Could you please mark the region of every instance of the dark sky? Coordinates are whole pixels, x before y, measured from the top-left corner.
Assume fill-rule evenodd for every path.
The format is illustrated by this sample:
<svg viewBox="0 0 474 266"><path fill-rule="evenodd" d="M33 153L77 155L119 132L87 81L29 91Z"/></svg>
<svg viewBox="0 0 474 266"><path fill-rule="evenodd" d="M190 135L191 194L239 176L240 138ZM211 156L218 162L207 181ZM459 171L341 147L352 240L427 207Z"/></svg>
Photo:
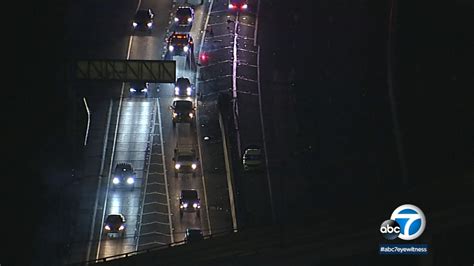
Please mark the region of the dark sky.
<svg viewBox="0 0 474 266"><path fill-rule="evenodd" d="M58 72L61 68L60 62L65 58L62 51L63 24L62 1L52 1L42 2L32 1L14 2L15 6L6 6L3 10L8 10L14 17L3 17L5 26L4 33L4 64L7 73L3 76L5 90L3 95L5 100L2 106L5 126L2 135L7 148L4 152L3 167L8 173L4 178L7 185L1 185L4 190L2 204L2 220L6 223L3 227L8 240L0 263L5 265L30 265L30 258L39 245L47 245L48 242L37 238L42 234L41 229L54 203L59 201L57 189L50 184L56 182L68 167L67 155L66 110L65 94L59 85L62 81ZM17 261L11 264L8 261ZM34 265L43 265L38 262ZM49 218L55 221L55 217Z"/></svg>

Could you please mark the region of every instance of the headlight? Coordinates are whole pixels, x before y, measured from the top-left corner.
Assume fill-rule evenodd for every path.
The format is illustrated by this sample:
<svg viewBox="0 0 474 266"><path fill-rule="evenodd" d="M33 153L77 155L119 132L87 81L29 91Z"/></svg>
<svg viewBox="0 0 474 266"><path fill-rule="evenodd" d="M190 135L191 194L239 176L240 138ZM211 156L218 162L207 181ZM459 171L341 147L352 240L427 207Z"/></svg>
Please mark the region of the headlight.
<svg viewBox="0 0 474 266"><path fill-rule="evenodd" d="M114 177L113 180L113 184L119 184L120 183L120 179L118 177Z"/></svg>
<svg viewBox="0 0 474 266"><path fill-rule="evenodd" d="M125 228L124 225L122 225L119 227L119 231L123 230Z"/></svg>
<svg viewBox="0 0 474 266"><path fill-rule="evenodd" d="M186 52L188 52L189 48L187 45L183 47L183 51Z"/></svg>
<svg viewBox="0 0 474 266"><path fill-rule="evenodd" d="M171 45L170 44L168 48L170 52L173 52L174 51L174 47Z"/></svg>
<svg viewBox="0 0 474 266"><path fill-rule="evenodd" d="M138 24L135 22L132 23L133 27L137 27Z"/></svg>
<svg viewBox="0 0 474 266"><path fill-rule="evenodd" d="M147 90L148 89L144 88L140 91L143 92L147 92Z"/></svg>
<svg viewBox="0 0 474 266"><path fill-rule="evenodd" d="M243 6L242 4L242 9L247 9L248 7L247 3L246 5L245 3Z"/></svg>
<svg viewBox="0 0 474 266"><path fill-rule="evenodd" d="M127 177L127 183L129 184L133 184L134 182L134 178L133 177L129 177L128 179Z"/></svg>
<svg viewBox="0 0 474 266"><path fill-rule="evenodd" d="M194 163L191 165L192 169L196 169L197 168L197 164Z"/></svg>
<svg viewBox="0 0 474 266"><path fill-rule="evenodd" d="M175 164L175 169L180 169L181 165L179 164Z"/></svg>
<svg viewBox="0 0 474 266"><path fill-rule="evenodd" d="M173 118L177 117L177 113L174 112L173 114Z"/></svg>
<svg viewBox="0 0 474 266"><path fill-rule="evenodd" d="M179 95L179 87L175 87L175 95Z"/></svg>
<svg viewBox="0 0 474 266"><path fill-rule="evenodd" d="M188 23L192 22L192 17L190 17L187 19Z"/></svg>
<svg viewBox="0 0 474 266"><path fill-rule="evenodd" d="M132 88L130 88L130 92L136 92L136 89Z"/></svg>
<svg viewBox="0 0 474 266"><path fill-rule="evenodd" d="M187 87L186 91L188 96L191 96L191 87Z"/></svg>
<svg viewBox="0 0 474 266"><path fill-rule="evenodd" d="M183 203L183 207L186 208L188 207L188 203Z"/></svg>
<svg viewBox="0 0 474 266"><path fill-rule="evenodd" d="M105 230L110 230L110 226L109 225L105 225Z"/></svg>
<svg viewBox="0 0 474 266"><path fill-rule="evenodd" d="M193 203L193 208L197 208L198 204L197 203Z"/></svg>
<svg viewBox="0 0 474 266"><path fill-rule="evenodd" d="M189 113L189 117L192 118L193 118L194 114L193 116L193 113Z"/></svg>
<svg viewBox="0 0 474 266"><path fill-rule="evenodd" d="M174 19L175 22L178 22L179 20L176 16Z"/></svg>
<svg viewBox="0 0 474 266"><path fill-rule="evenodd" d="M148 22L147 25L148 28L151 28L153 23L152 22Z"/></svg>

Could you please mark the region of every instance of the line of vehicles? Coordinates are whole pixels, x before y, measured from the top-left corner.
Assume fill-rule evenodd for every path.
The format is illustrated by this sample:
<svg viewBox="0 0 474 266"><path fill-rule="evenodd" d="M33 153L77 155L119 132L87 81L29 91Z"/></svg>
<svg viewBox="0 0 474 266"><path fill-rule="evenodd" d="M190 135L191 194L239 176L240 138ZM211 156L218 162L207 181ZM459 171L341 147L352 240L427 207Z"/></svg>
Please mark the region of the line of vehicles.
<svg viewBox="0 0 474 266"><path fill-rule="evenodd" d="M196 126L196 109L194 105L195 89L188 77L180 77L175 81L174 93L176 97L169 108L171 110L173 127L175 129L177 141L173 159L175 177L190 175L195 178L200 165L195 145L192 139L196 136L190 133ZM172 27L175 29L167 39L167 55L172 56L184 56L188 57L194 55L194 42L190 33L194 20L194 10L189 4L177 7ZM133 189L135 185L136 174L130 163L118 163L115 168L112 179L112 189L122 188ZM179 204L180 218L189 213L194 213L200 218L201 204L198 191L194 189L183 189L179 197ZM132 20L133 33L142 32L152 33L156 16L151 8L138 10ZM126 229L126 219L122 213L110 213L105 219L103 228L107 237L123 237ZM262 163L262 150L257 146L251 146L245 149L242 159L244 171L261 169ZM148 97L150 93L150 84L146 82L130 82L129 94L132 97ZM186 242L195 242L203 239L203 231L199 228L186 228L184 238ZM248 9L248 0L228 0L228 11L244 11ZM196 4L203 4L203 0L187 0L186 3L197 2Z"/></svg>
<svg viewBox="0 0 474 266"><path fill-rule="evenodd" d="M173 167L175 177L190 175L195 178L200 165L193 139L195 135L191 133L196 124L194 100L195 94L195 89L188 77L178 77L175 83L174 92L175 98L170 106L172 123L177 135L177 142L174 150ZM194 49L193 38L189 32L192 27L194 19L194 9L190 6L178 6L173 21L175 30L167 39L167 52L170 57L177 56L193 57ZM134 189L137 175L130 163L118 163L115 167L111 181L111 189ZM188 213L195 213L199 219L201 204L198 191L194 189L182 189L179 198L179 209L181 218ZM106 236L112 238L123 237L126 229L126 217L120 213L111 213L106 216L103 227ZM139 31L151 33L154 26L154 20L156 16L152 9L139 9L132 20L133 33L135 34ZM130 82L129 97L148 97L150 93L150 84L146 82ZM187 228L184 233L185 242L191 242L203 239L203 234L201 228Z"/></svg>

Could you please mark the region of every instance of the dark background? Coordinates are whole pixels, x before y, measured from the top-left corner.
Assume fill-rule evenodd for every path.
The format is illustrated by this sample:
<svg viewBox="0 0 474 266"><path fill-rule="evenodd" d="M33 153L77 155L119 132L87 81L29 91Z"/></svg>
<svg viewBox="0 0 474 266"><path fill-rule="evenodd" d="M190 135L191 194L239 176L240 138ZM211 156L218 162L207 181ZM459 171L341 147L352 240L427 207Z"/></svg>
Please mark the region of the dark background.
<svg viewBox="0 0 474 266"><path fill-rule="evenodd" d="M402 173L398 159L390 111L387 83L386 55L389 1L306 1L297 1L297 6L283 1L273 1L272 13L281 32L271 48L279 54L276 68L281 71L294 70L294 86L289 96L295 101L297 128L288 128L297 139L292 151L296 155L289 164L293 167L289 174L302 175L310 186L299 193L312 204L298 210L310 213L315 210L337 217L347 217L351 211L371 212L372 208L412 199L415 192L418 199L429 198L423 207L430 210L473 199L465 191L472 192L474 152L473 57L474 40L472 30L474 24L473 5L470 1L400 1L396 15L394 87L406 163L406 185L402 181ZM16 265L28 265L34 256L37 265L53 265L59 261L68 236L68 216L64 211L71 202L61 191L72 181L71 172L73 165L69 123L71 118L68 95L64 85L66 55L64 47L64 1L23 2L19 6L5 7L14 17L4 17L4 76L3 129L5 182L2 186L2 219L9 246L2 252L1 265L6 261L18 261ZM288 23L295 15L299 16L295 23ZM38 258L48 258L48 263L41 263Z"/></svg>

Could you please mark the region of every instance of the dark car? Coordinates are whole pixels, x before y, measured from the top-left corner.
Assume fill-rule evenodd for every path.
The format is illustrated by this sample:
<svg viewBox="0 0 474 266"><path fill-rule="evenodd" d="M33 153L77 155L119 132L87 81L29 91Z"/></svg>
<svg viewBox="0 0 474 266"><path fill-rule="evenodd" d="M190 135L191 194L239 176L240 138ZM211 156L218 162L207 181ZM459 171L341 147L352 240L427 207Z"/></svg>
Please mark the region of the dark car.
<svg viewBox="0 0 474 266"><path fill-rule="evenodd" d="M262 150L259 146L253 145L246 148L242 156L242 164L245 172L246 171L259 171L263 169L263 157Z"/></svg>
<svg viewBox="0 0 474 266"><path fill-rule="evenodd" d="M192 96L193 94L193 88L192 88L190 80L187 78L182 77L178 78L175 84L175 96Z"/></svg>
<svg viewBox="0 0 474 266"><path fill-rule="evenodd" d="M151 31L152 28L154 23L154 14L152 10L150 9L142 9L138 10L133 19L132 25L135 30L144 30Z"/></svg>
<svg viewBox="0 0 474 266"><path fill-rule="evenodd" d="M137 96L142 95L146 97L148 96L149 88L149 83L145 82L131 82L129 92L130 92L130 96Z"/></svg>
<svg viewBox="0 0 474 266"><path fill-rule="evenodd" d="M125 230L126 222L125 217L121 214L109 214L106 218L104 224L104 230L107 236L112 237L119 236L123 236Z"/></svg>
<svg viewBox="0 0 474 266"><path fill-rule="evenodd" d="M229 0L228 3L228 8L231 10L242 11L247 9L248 8L248 4L247 0Z"/></svg>
<svg viewBox="0 0 474 266"><path fill-rule="evenodd" d="M185 211L186 212L196 212L196 213L199 218L200 214L200 199L199 199L197 190L182 190L181 193L179 201L180 201L180 217L182 217Z"/></svg>
<svg viewBox="0 0 474 266"><path fill-rule="evenodd" d="M184 239L186 243L197 242L203 240L204 238L203 234L201 229L199 229L187 228L185 232L185 239Z"/></svg>
<svg viewBox="0 0 474 266"><path fill-rule="evenodd" d="M169 37L167 41L168 45L168 50L171 55L186 55L191 52L193 51L193 39L189 33L179 33L173 32L171 36Z"/></svg>
<svg viewBox="0 0 474 266"><path fill-rule="evenodd" d="M136 176L135 172L134 172L131 164L123 163L121 163L116 165L112 182L114 186L124 185L133 186Z"/></svg>
<svg viewBox="0 0 474 266"><path fill-rule="evenodd" d="M178 7L174 21L178 26L191 26L194 19L194 11L192 7L186 6L180 6L182 7Z"/></svg>
<svg viewBox="0 0 474 266"><path fill-rule="evenodd" d="M193 125L194 127L195 119L195 107L193 106L193 102L189 100L175 100L170 107L172 111L173 126L176 126L176 123L190 123L192 127Z"/></svg>
<svg viewBox="0 0 474 266"><path fill-rule="evenodd" d="M176 179L180 173L186 174L191 173L193 177L196 177L196 174L199 163L199 157L197 157L196 151L192 145L178 145L174 151L174 157L171 159L174 161L175 175Z"/></svg>

